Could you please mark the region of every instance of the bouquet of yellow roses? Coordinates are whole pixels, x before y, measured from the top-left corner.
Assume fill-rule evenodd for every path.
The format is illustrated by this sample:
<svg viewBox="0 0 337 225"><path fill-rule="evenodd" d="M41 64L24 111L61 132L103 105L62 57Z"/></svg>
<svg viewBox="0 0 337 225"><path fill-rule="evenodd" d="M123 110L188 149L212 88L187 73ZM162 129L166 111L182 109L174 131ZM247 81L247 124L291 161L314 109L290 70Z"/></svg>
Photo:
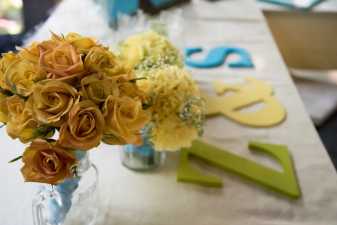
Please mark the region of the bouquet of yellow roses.
<svg viewBox="0 0 337 225"><path fill-rule="evenodd" d="M131 71L109 50L92 39L73 33L63 36L52 34L51 39L38 43L34 43L26 48L19 49L17 53L10 52L3 55L0 61L0 121L6 125L8 135L30 145L24 152L22 158L24 165L22 169L22 173L26 181L58 184L72 176L72 168L78 163L73 150L87 151L99 145L101 141L112 145L119 144L141 144L140 130L150 119L149 112L143 108L146 97L136 84L136 79ZM58 138L53 140L55 130L59 132Z"/></svg>

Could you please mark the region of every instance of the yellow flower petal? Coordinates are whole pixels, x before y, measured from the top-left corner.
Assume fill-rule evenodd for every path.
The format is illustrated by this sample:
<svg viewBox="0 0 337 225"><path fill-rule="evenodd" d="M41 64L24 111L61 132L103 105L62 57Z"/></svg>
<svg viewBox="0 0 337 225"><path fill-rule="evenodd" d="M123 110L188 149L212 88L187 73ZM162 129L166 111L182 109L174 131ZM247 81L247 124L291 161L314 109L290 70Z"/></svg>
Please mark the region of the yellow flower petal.
<svg viewBox="0 0 337 225"><path fill-rule="evenodd" d="M195 140L198 136L198 131L194 128L183 123L175 116L172 116L155 125L151 132L151 137L152 135L151 141L154 145L154 149L158 151L176 151L182 148L187 148L191 146L193 140Z"/></svg>
<svg viewBox="0 0 337 225"><path fill-rule="evenodd" d="M121 57L124 61L128 69L132 69L138 66L144 61L148 60L147 64L151 64L151 65L159 63L174 65L181 67L183 66L182 57L177 49L163 36L153 31L150 31L131 36L124 41L123 41L120 47L121 51Z"/></svg>

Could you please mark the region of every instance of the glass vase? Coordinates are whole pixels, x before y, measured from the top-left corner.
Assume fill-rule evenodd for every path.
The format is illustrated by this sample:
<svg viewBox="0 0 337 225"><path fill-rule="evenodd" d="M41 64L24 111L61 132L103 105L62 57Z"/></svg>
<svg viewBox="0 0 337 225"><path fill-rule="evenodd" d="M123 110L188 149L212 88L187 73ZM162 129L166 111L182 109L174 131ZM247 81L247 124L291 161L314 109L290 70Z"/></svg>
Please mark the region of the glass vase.
<svg viewBox="0 0 337 225"><path fill-rule="evenodd" d="M139 171L143 171L152 170L157 168L163 164L165 160L165 153L163 152L155 151L147 136L143 136L143 144L139 146L135 145L127 145L123 146L121 153L121 156L122 164L126 167L133 170Z"/></svg>
<svg viewBox="0 0 337 225"><path fill-rule="evenodd" d="M81 151L76 151L76 156L79 161L79 163L74 172L74 177L66 180L62 183L54 186L50 185L41 185L38 192L33 200L32 209L34 225L94 225L96 220L97 210L97 205L98 171L96 167L89 159L88 153Z"/></svg>

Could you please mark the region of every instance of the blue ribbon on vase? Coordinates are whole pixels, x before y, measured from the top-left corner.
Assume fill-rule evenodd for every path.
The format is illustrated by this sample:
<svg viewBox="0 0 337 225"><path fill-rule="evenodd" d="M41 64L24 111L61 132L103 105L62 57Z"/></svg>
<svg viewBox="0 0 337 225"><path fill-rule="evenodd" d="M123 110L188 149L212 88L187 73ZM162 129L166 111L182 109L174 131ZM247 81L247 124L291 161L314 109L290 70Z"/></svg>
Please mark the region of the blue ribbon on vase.
<svg viewBox="0 0 337 225"><path fill-rule="evenodd" d="M145 157L149 157L153 155L154 155L155 151L153 148L153 146L150 141L149 138L148 130L146 129L144 129L142 133L142 136L143 144L138 146L136 145L126 145L125 147L125 151L129 153L137 153Z"/></svg>
<svg viewBox="0 0 337 225"><path fill-rule="evenodd" d="M63 223L68 213L72 206L72 201L73 195L77 188L78 188L81 177L80 176L65 180L64 182L58 185L54 186L52 190L47 186L41 186L40 193L47 193L47 197L42 200L46 207L43 209L48 211L42 215L48 217L46 218L50 225L58 225ZM75 154L76 158L80 161L86 156L86 152L82 151L76 151Z"/></svg>

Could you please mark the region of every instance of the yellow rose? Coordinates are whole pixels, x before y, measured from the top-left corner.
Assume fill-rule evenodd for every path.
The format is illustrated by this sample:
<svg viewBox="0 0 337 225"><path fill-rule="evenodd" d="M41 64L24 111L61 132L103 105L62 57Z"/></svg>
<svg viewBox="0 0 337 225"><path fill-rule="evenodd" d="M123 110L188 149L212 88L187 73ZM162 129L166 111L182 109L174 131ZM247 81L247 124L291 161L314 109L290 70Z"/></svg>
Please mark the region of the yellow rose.
<svg viewBox="0 0 337 225"><path fill-rule="evenodd" d="M1 59L0 60L0 87L5 90L11 90L11 88L5 81L5 74L7 70L11 65L15 63L19 60L17 56L17 55L12 52L8 52L8 53L3 54Z"/></svg>
<svg viewBox="0 0 337 225"><path fill-rule="evenodd" d="M118 76L117 80L119 87L119 88L121 95L130 96L128 97L134 98L138 98L142 100L143 101L145 101L146 97L146 93L139 89L139 88L136 83L137 79L132 77L132 75L130 74L124 74L126 75Z"/></svg>
<svg viewBox="0 0 337 225"><path fill-rule="evenodd" d="M35 138L36 138L36 134L35 130L37 129L38 125L37 121L34 120L33 117L31 105L31 102L25 102L23 99L16 95L7 98L8 121L6 126L8 135L14 139L19 138L21 142L25 143Z"/></svg>
<svg viewBox="0 0 337 225"><path fill-rule="evenodd" d="M19 49L21 50L18 53L18 57L25 60L29 61L35 64L38 64L40 55L40 51L37 42L35 42L30 45L30 46Z"/></svg>
<svg viewBox="0 0 337 225"><path fill-rule="evenodd" d="M138 101L126 96L121 97L109 96L106 101L103 107L103 114L106 122L103 141L109 144L141 144L141 140L140 131L145 125L149 121L150 117L148 113L142 109L142 105L141 101Z"/></svg>
<svg viewBox="0 0 337 225"><path fill-rule="evenodd" d="M97 45L95 40L91 38L85 37L82 36L76 33L68 33L65 38L65 40L75 47L78 51L80 53L87 53L89 49Z"/></svg>
<svg viewBox="0 0 337 225"><path fill-rule="evenodd" d="M39 44L40 53L40 57L39 62L40 67L48 73L48 78L56 79L71 80L78 78L81 78L84 74L84 68L82 60L80 53L77 52L75 47L69 43L63 40L52 40L50 41L46 41Z"/></svg>
<svg viewBox="0 0 337 225"><path fill-rule="evenodd" d="M82 79L81 82L81 92L84 98L91 100L95 103L98 104L103 103L108 96L111 95L119 95L119 90L117 82L115 80L105 76L101 74L93 74Z"/></svg>
<svg viewBox="0 0 337 225"><path fill-rule="evenodd" d="M0 122L3 123L7 123L8 121L8 115L7 100L7 96L1 93L0 94Z"/></svg>
<svg viewBox="0 0 337 225"><path fill-rule="evenodd" d="M104 119L102 114L98 107L90 100L85 100L75 104L69 113L69 117L67 122L62 125L60 131L59 143L63 146L68 148L72 148L82 150L88 150L99 145L101 139L103 134L104 124Z"/></svg>
<svg viewBox="0 0 337 225"><path fill-rule="evenodd" d="M26 182L37 182L50 184L55 185L63 182L64 180L73 176L72 169L76 165L77 161L73 154L71 150L65 149L61 147L55 143L50 143L45 140L39 139L33 141L29 147L24 152L22 160L24 164L21 170L23 176Z"/></svg>
<svg viewBox="0 0 337 225"><path fill-rule="evenodd" d="M40 122L47 124L52 124L58 126L63 120L65 116L70 110L77 98L78 94L76 89L68 84L61 81L55 80L47 80L38 83L34 89L32 96L33 108L35 115L36 119Z"/></svg>
<svg viewBox="0 0 337 225"><path fill-rule="evenodd" d="M95 72L102 72L106 73L111 76L125 72L124 71L124 69L121 63L114 54L107 49L106 49L102 47L93 47L86 56L84 62L85 68L90 71Z"/></svg>
<svg viewBox="0 0 337 225"><path fill-rule="evenodd" d="M125 73L120 74L110 77L109 75L108 78L113 80L114 82L118 84L119 92L120 95L123 96L125 95L130 97L133 98L138 98L145 101L146 95L143 91L139 89L137 81L139 79L144 79L142 78L135 78L133 73L131 72L127 72Z"/></svg>
<svg viewBox="0 0 337 225"><path fill-rule="evenodd" d="M34 84L38 81L44 79L45 79L45 74L34 64L26 60L17 60L8 67L4 75L4 78L6 83L10 88L11 92L15 93L19 95L27 97L28 96L32 93Z"/></svg>

